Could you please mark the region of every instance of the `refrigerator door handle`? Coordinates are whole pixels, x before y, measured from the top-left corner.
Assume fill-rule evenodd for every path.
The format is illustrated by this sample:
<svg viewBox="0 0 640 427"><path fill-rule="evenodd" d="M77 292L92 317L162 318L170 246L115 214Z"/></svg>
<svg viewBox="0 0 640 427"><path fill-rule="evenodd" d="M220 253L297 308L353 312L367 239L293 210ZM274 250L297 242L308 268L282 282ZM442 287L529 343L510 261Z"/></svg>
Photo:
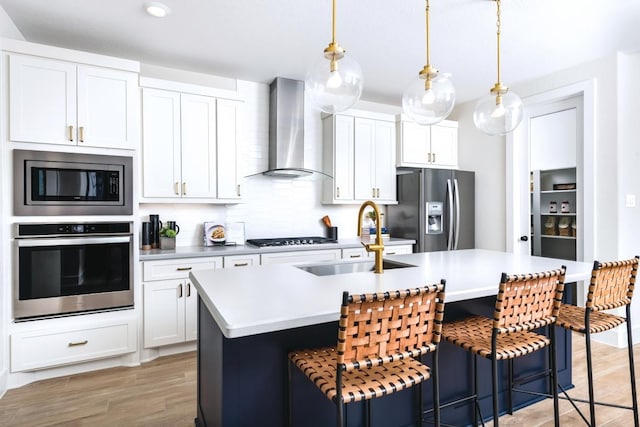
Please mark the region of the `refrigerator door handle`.
<svg viewBox="0 0 640 427"><path fill-rule="evenodd" d="M454 230L453 205L453 190L452 186L451 179L447 179L447 187L448 209L447 215L449 220L449 226L447 244L447 250L452 250L453 248L454 240L453 236Z"/></svg>
<svg viewBox="0 0 640 427"><path fill-rule="evenodd" d="M456 250L458 249L459 240L460 232L460 200L458 184L458 180L454 178L453 185L454 185L455 205L456 212L455 229L455 244L453 245L453 249Z"/></svg>

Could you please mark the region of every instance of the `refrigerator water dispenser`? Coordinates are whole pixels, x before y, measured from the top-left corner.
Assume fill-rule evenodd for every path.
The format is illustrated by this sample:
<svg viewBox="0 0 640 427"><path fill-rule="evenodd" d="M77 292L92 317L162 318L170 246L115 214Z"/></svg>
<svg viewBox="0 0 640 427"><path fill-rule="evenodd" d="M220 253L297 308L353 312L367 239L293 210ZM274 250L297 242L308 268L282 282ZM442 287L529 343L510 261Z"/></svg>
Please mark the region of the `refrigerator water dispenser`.
<svg viewBox="0 0 640 427"><path fill-rule="evenodd" d="M426 218L427 222L426 227L426 234L442 234L443 232L442 224L443 214L443 202L426 202Z"/></svg>

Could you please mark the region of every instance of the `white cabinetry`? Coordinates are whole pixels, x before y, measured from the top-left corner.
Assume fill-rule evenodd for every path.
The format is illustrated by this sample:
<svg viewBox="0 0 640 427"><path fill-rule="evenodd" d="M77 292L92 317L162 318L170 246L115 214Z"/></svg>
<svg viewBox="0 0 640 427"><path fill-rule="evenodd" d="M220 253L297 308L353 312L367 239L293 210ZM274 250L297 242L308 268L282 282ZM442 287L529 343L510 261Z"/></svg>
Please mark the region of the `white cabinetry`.
<svg viewBox="0 0 640 427"><path fill-rule="evenodd" d="M302 251L282 252L261 254L261 265L278 264L286 263L289 264L301 264L328 261L333 261L341 259L341 249L328 249L326 250L314 250Z"/></svg>
<svg viewBox="0 0 640 427"><path fill-rule="evenodd" d="M217 200L230 201L240 199L240 189L237 145L240 126L240 108L242 103L238 101L150 88L143 88L143 194L145 198L179 199L183 198L213 201Z"/></svg>
<svg viewBox="0 0 640 427"><path fill-rule="evenodd" d="M323 191L323 203L335 204L348 203L359 203L365 200L374 200L378 203L387 204L396 203L395 184L395 150L396 137L395 124L391 115L351 110L346 113L323 117L323 154L324 172L334 178L325 180Z"/></svg>
<svg viewBox="0 0 640 427"><path fill-rule="evenodd" d="M429 126L421 125L404 119L398 115L398 122L397 167L425 167L458 168L458 143L457 139L458 129L458 122L444 120L436 125Z"/></svg>
<svg viewBox="0 0 640 427"><path fill-rule="evenodd" d="M9 60L9 137L12 141L127 149L137 149L139 112L137 73L39 57L11 54Z"/></svg>
<svg viewBox="0 0 640 427"><path fill-rule="evenodd" d="M194 270L218 268L222 268L222 257L206 257L204 258L193 258L151 261L143 261L144 325L144 347L149 348L195 340L197 336L197 291L188 278L189 272Z"/></svg>
<svg viewBox="0 0 640 427"><path fill-rule="evenodd" d="M73 325L50 327L11 334L11 372L18 372L28 371L76 363L115 356L135 352L137 348L137 331L135 319L131 317L106 321L79 321L80 317L73 317L76 321ZM62 323L71 323L63 319Z"/></svg>

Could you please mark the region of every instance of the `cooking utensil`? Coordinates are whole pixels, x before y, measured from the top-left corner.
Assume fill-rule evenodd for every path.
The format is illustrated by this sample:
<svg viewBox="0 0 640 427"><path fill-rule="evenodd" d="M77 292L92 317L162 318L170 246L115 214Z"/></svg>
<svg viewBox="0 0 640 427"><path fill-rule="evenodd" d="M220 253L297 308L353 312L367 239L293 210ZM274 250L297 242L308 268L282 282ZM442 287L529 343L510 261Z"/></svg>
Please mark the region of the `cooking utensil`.
<svg viewBox="0 0 640 427"><path fill-rule="evenodd" d="M332 224L330 219L329 216L326 215L322 217L322 219L323 223L328 227L332 227Z"/></svg>

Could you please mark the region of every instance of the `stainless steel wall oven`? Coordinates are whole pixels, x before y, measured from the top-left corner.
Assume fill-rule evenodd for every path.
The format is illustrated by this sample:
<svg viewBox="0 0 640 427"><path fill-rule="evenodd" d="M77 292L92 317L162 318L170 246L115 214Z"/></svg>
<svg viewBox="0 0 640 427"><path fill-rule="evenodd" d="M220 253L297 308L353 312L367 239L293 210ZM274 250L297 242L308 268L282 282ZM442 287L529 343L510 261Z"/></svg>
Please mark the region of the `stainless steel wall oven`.
<svg viewBox="0 0 640 427"><path fill-rule="evenodd" d="M129 307L133 306L133 239L131 222L103 222L95 223L16 224L14 244L14 266L13 315L16 320L72 314L81 312Z"/></svg>
<svg viewBox="0 0 640 427"><path fill-rule="evenodd" d="M24 150L14 150L14 215L129 215L133 213L132 200L132 157L126 157Z"/></svg>

